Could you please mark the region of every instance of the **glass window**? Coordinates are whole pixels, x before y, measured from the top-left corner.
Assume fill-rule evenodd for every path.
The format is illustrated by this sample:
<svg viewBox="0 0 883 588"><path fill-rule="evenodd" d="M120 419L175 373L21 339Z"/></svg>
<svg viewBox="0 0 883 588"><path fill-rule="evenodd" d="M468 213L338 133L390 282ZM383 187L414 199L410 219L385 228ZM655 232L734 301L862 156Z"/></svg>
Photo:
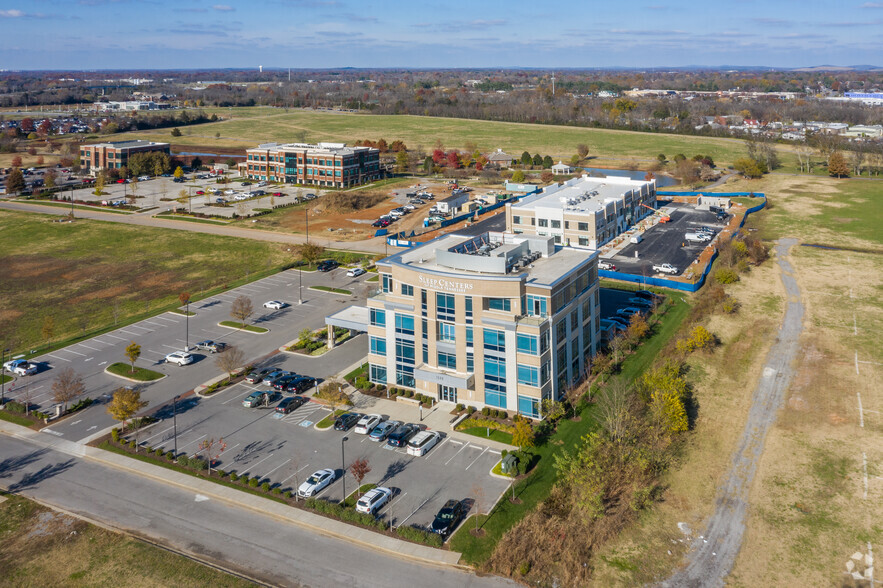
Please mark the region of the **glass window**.
<svg viewBox="0 0 883 588"><path fill-rule="evenodd" d="M387 293L392 290L393 282L392 277L388 274L381 274L382 281L382 292Z"/></svg>
<svg viewBox="0 0 883 588"><path fill-rule="evenodd" d="M414 335L414 317L397 313L395 315L395 332L397 333L409 335Z"/></svg>
<svg viewBox="0 0 883 588"><path fill-rule="evenodd" d="M370 313L370 324L373 326L385 326L385 311L383 310L371 308Z"/></svg>
<svg viewBox="0 0 883 588"><path fill-rule="evenodd" d="M472 317L473 313L473 300L471 296L464 297L465 313L467 318Z"/></svg>
<svg viewBox="0 0 883 588"><path fill-rule="evenodd" d="M556 328L556 343L559 344L565 340L566 336L566 320L562 320L557 323Z"/></svg>
<svg viewBox="0 0 883 588"><path fill-rule="evenodd" d="M505 360L501 358L490 357L486 357L484 361L485 371L485 404L499 408L506 408L506 387Z"/></svg>
<svg viewBox="0 0 883 588"><path fill-rule="evenodd" d="M474 343L473 334L473 327L466 327L466 346L469 347L473 347Z"/></svg>
<svg viewBox="0 0 883 588"><path fill-rule="evenodd" d="M543 385L547 384L550 380L551 375L550 362L546 361L541 366L540 372L541 378L541 384Z"/></svg>
<svg viewBox="0 0 883 588"><path fill-rule="evenodd" d="M413 375L413 367L410 373L405 370L396 370L396 384L402 386L411 387L412 389L415 385L415 379Z"/></svg>
<svg viewBox="0 0 883 588"><path fill-rule="evenodd" d="M370 353L378 355L385 356L386 354L386 340L380 337L369 336Z"/></svg>
<svg viewBox="0 0 883 588"><path fill-rule="evenodd" d="M438 338L440 341L451 342L456 342L455 325L451 323L439 322L439 331Z"/></svg>
<svg viewBox="0 0 883 588"><path fill-rule="evenodd" d="M466 357L466 372L474 372L474 353L470 352L467 352Z"/></svg>
<svg viewBox="0 0 883 588"><path fill-rule="evenodd" d="M511 303L510 299L504 298L489 298L488 301L488 308L491 310L511 311Z"/></svg>
<svg viewBox="0 0 883 588"><path fill-rule="evenodd" d="M413 286L405 284L401 284L401 294L405 296L413 296L414 292L414 290Z"/></svg>
<svg viewBox="0 0 883 588"><path fill-rule="evenodd" d="M387 380L387 371L386 367L374 364L369 364L370 370L370 381L377 383L386 384Z"/></svg>
<svg viewBox="0 0 883 588"><path fill-rule="evenodd" d="M513 216L513 224L521 224L521 217L519 216Z"/></svg>
<svg viewBox="0 0 883 588"><path fill-rule="evenodd" d="M503 331L501 331L490 329L485 329L483 332L484 350L496 351L501 352L505 351L505 335Z"/></svg>
<svg viewBox="0 0 883 588"><path fill-rule="evenodd" d="M578 225L578 231L585 232L589 230L587 222L579 222Z"/></svg>
<svg viewBox="0 0 883 588"><path fill-rule="evenodd" d="M422 338L424 339L428 339L428 323L426 319L422 319L421 321L422 331Z"/></svg>
<svg viewBox="0 0 883 588"><path fill-rule="evenodd" d="M536 336L524 334L517 334L517 351L523 353L534 355L538 355L538 339Z"/></svg>
<svg viewBox="0 0 883 588"><path fill-rule="evenodd" d="M436 293L437 316L438 320L455 321L455 298L453 294Z"/></svg>
<svg viewBox="0 0 883 588"><path fill-rule="evenodd" d="M539 411L540 403L539 399L518 395L518 410L519 414L532 418L539 418Z"/></svg>
<svg viewBox="0 0 883 588"><path fill-rule="evenodd" d="M549 350L550 336L550 331L544 331L540 337L540 354L547 352Z"/></svg>
<svg viewBox="0 0 883 588"><path fill-rule="evenodd" d="M429 361L429 356L428 345L429 344L425 343L422 346L422 359L424 363L428 363Z"/></svg>
<svg viewBox="0 0 883 588"><path fill-rule="evenodd" d="M573 310L570 315L570 322L571 330L574 331L578 329L579 323L578 310Z"/></svg>
<svg viewBox="0 0 883 588"><path fill-rule="evenodd" d="M526 310L528 315L545 317L548 313L547 298L545 297L528 294L527 297L527 306Z"/></svg>
<svg viewBox="0 0 883 588"><path fill-rule="evenodd" d="M558 229L562 228L561 227L561 221L557 220L551 220L551 228Z"/></svg>
<svg viewBox="0 0 883 588"><path fill-rule="evenodd" d="M438 367L443 368L456 370L456 355L451 353L447 353L439 351L438 354Z"/></svg>
<svg viewBox="0 0 883 588"><path fill-rule="evenodd" d="M517 371L518 383L533 386L539 386L539 371L537 367L519 364L517 366Z"/></svg>
<svg viewBox="0 0 883 588"><path fill-rule="evenodd" d="M589 244L589 239L586 237L579 237L578 240L578 244L581 246L588 246Z"/></svg>
<svg viewBox="0 0 883 588"><path fill-rule="evenodd" d="M547 228L548 226L548 219L545 219L542 218L538 219L538 226L541 227Z"/></svg>

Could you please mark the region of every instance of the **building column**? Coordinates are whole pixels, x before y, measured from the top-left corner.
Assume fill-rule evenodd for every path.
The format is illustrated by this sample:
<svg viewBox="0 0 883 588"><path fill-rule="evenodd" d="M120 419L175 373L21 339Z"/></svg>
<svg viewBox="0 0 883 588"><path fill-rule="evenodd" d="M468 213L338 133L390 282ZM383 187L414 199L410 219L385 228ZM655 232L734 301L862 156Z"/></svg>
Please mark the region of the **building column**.
<svg viewBox="0 0 883 588"><path fill-rule="evenodd" d="M327 347L329 351L334 348L335 344L334 327L331 325L327 325Z"/></svg>

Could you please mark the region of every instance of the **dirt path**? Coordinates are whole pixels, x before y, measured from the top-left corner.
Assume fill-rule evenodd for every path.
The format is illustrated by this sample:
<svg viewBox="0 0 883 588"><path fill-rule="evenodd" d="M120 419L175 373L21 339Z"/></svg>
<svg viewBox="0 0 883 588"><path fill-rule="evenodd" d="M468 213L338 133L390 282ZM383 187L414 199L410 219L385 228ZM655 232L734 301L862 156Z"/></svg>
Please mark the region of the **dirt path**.
<svg viewBox="0 0 883 588"><path fill-rule="evenodd" d="M775 421L793 374L792 367L799 349L799 339L803 328L804 308L790 262L787 258L789 250L797 243L797 239L779 239L776 248L777 259L782 272L782 278L788 297L786 312L775 343L768 353L761 378L754 391L752 404L742 436L733 458L732 465L719 494L716 507L701 538L695 540L687 557L687 566L664 582L663 586L679 587L724 586L724 580L732 569L741 546L749 506L748 499L750 489L764 446L766 435Z"/></svg>

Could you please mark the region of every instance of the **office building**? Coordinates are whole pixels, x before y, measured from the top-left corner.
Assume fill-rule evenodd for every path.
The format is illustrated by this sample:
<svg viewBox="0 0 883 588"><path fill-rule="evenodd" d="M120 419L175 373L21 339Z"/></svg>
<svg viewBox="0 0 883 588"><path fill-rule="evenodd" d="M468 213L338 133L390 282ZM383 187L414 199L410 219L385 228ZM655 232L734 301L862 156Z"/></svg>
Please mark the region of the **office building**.
<svg viewBox="0 0 883 588"><path fill-rule="evenodd" d="M117 169L128 166L128 158L134 154L157 151L170 155L170 144L139 140L124 141L82 145L80 149L80 165L85 172L93 174L105 169Z"/></svg>
<svg viewBox="0 0 883 588"><path fill-rule="evenodd" d="M568 388L582 381L597 349L600 324L596 252L555 246L554 237L491 232L475 236L450 234L379 261L380 293L368 299L369 375L372 382L410 388L444 402L502 409L538 419L542 399L560 399Z"/></svg>
<svg viewBox="0 0 883 588"><path fill-rule="evenodd" d="M342 188L353 186L380 179L379 150L375 148L363 147L348 147L342 143L294 144L267 143L246 151L246 161L238 164L239 174L249 179Z"/></svg>

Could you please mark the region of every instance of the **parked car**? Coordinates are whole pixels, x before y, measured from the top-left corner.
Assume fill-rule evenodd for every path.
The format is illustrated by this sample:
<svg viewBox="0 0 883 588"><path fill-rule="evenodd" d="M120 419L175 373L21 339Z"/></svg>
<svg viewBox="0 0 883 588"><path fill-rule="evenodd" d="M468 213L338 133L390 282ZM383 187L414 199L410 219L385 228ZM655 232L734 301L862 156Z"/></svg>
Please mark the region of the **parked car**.
<svg viewBox="0 0 883 588"><path fill-rule="evenodd" d="M150 180L150 176L139 176L138 179L138 181L146 181Z"/></svg>
<svg viewBox="0 0 883 588"><path fill-rule="evenodd" d="M614 322L618 324L623 327L628 327L630 323L629 320L621 316L611 316L606 319Z"/></svg>
<svg viewBox="0 0 883 588"><path fill-rule="evenodd" d="M640 297L630 297L627 301L629 305L639 308L643 308L648 309L652 308L653 302Z"/></svg>
<svg viewBox="0 0 883 588"><path fill-rule="evenodd" d="M304 498L312 497L328 486L335 478L335 471L331 469L323 469L315 472L303 483L298 487L297 492L298 496Z"/></svg>
<svg viewBox="0 0 883 588"><path fill-rule="evenodd" d="M684 234L684 238L686 242L702 243L706 242L711 241L712 237L708 234L704 233L689 232Z"/></svg>
<svg viewBox="0 0 883 588"><path fill-rule="evenodd" d="M413 436L421 430L417 425L408 423L401 426L387 436L386 445L393 447L404 447Z"/></svg>
<svg viewBox="0 0 883 588"><path fill-rule="evenodd" d="M226 343L221 342L217 342L210 340L206 340L199 342L195 345L197 349L208 351L213 354L216 353L221 352L227 347Z"/></svg>
<svg viewBox="0 0 883 588"><path fill-rule="evenodd" d="M413 211L417 208L413 205L411 204L407 204L402 207L406 213L407 212Z"/></svg>
<svg viewBox="0 0 883 588"><path fill-rule="evenodd" d="M633 293L638 297L643 298L647 300L655 301L657 295L651 291L647 290L640 290Z"/></svg>
<svg viewBox="0 0 883 588"><path fill-rule="evenodd" d="M420 456L424 455L433 447L438 443L441 438L440 433L433 431L421 431L409 440L407 447L407 452L409 455Z"/></svg>
<svg viewBox="0 0 883 588"><path fill-rule="evenodd" d="M307 402L306 398L302 396L293 396L282 399L275 409L276 412L283 414L288 414L290 413Z"/></svg>
<svg viewBox="0 0 883 588"><path fill-rule="evenodd" d="M218 198L215 199L215 203L220 204L225 204L228 202L223 198L218 197Z"/></svg>
<svg viewBox="0 0 883 588"><path fill-rule="evenodd" d="M638 308L634 307L626 307L617 310L616 313L621 316L629 318L637 314L642 314L642 310Z"/></svg>
<svg viewBox="0 0 883 588"><path fill-rule="evenodd" d="M366 273L366 270L362 268L353 268L348 271L347 274L348 277L357 277L362 275Z"/></svg>
<svg viewBox="0 0 883 588"><path fill-rule="evenodd" d="M14 359L3 364L3 369L17 376L26 376L35 374L38 370L38 366L23 359Z"/></svg>
<svg viewBox="0 0 883 588"><path fill-rule="evenodd" d="M380 423L373 428L369 434L370 440L378 442L385 440L389 434L394 432L402 423L400 421L388 420Z"/></svg>
<svg viewBox="0 0 883 588"><path fill-rule="evenodd" d="M288 386L292 384L302 376L295 374L288 374L273 381L272 388L279 391L286 390Z"/></svg>
<svg viewBox="0 0 883 588"><path fill-rule="evenodd" d="M667 263L657 264L652 266L653 271L663 273L671 274L675 275L679 273L678 268L672 265Z"/></svg>
<svg viewBox="0 0 883 588"><path fill-rule="evenodd" d="M461 501L451 499L447 501L436 515L432 523L430 528L432 532L444 536L448 536L456 527L466 513L466 509Z"/></svg>
<svg viewBox="0 0 883 588"><path fill-rule="evenodd" d="M254 384L259 383L266 378L281 371L273 368L268 368L262 370L253 372L247 376L246 375L245 381L249 383Z"/></svg>
<svg viewBox="0 0 883 588"><path fill-rule="evenodd" d="M247 186L252 185L252 182L248 181L244 181L239 185L243 186Z"/></svg>
<svg viewBox="0 0 883 588"><path fill-rule="evenodd" d="M392 492L389 488L378 486L365 493L356 503L356 511L359 512L374 515L383 506L388 503L392 496Z"/></svg>
<svg viewBox="0 0 883 588"><path fill-rule="evenodd" d="M272 300L264 303L263 306L264 308L278 310L284 308L287 304L280 301Z"/></svg>
<svg viewBox="0 0 883 588"><path fill-rule="evenodd" d="M190 353L183 351L178 351L169 354L165 356L164 361L169 363L173 363L182 366L188 365L194 361L194 357Z"/></svg>
<svg viewBox="0 0 883 588"><path fill-rule="evenodd" d="M334 429L340 431L347 431L359 421L364 415L357 413L349 412L338 416L334 423Z"/></svg>
<svg viewBox="0 0 883 588"><path fill-rule="evenodd" d="M304 196L304 198L307 200L312 200L317 198L316 194L310 193L309 193Z"/></svg>
<svg viewBox="0 0 883 588"><path fill-rule="evenodd" d="M203 195L206 193L202 190L199 190L194 193L197 195Z"/></svg>
<svg viewBox="0 0 883 588"><path fill-rule="evenodd" d="M297 376L287 383L285 385L282 390L289 393L302 393L307 391L315 385L315 380L312 378L304 376Z"/></svg>
<svg viewBox="0 0 883 588"><path fill-rule="evenodd" d="M271 194L275 197L282 197L284 194L282 192L278 192L278 191Z"/></svg>
<svg viewBox="0 0 883 588"><path fill-rule="evenodd" d="M366 435L384 419L384 417L378 414L369 414L363 416L357 423L354 430L354 433Z"/></svg>
<svg viewBox="0 0 883 588"><path fill-rule="evenodd" d="M598 268L602 270L615 271L616 271L616 266L613 264L607 261L599 260L598 263Z"/></svg>
<svg viewBox="0 0 883 588"><path fill-rule="evenodd" d="M317 270L321 272L326 272L331 271L335 269L340 265L337 261L333 260L324 260L317 265Z"/></svg>
<svg viewBox="0 0 883 588"><path fill-rule="evenodd" d="M267 405L280 399L281 396L278 392L270 390L271 391L258 391L250 393L242 402L243 406L247 408L251 408L259 406Z"/></svg>
<svg viewBox="0 0 883 588"><path fill-rule="evenodd" d="M271 386L280 380L284 378L289 377L296 375L295 373L285 370L277 369L275 374L271 374L264 378L264 382L269 386Z"/></svg>

